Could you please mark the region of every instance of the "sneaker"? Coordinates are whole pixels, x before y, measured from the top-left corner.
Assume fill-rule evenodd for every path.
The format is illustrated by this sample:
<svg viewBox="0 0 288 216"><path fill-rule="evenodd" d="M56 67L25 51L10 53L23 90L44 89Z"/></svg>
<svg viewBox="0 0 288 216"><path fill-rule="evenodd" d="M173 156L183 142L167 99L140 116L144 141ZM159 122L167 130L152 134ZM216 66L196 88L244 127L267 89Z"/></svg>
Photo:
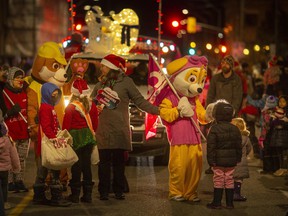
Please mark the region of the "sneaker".
<svg viewBox="0 0 288 216"><path fill-rule="evenodd" d="M180 202L182 202L186 200L182 195L176 195L178 196L171 197L170 200Z"/></svg>
<svg viewBox="0 0 288 216"><path fill-rule="evenodd" d="M12 182L8 184L8 192L14 192L15 190L15 186L14 182Z"/></svg>
<svg viewBox="0 0 288 216"><path fill-rule="evenodd" d="M29 190L24 184L22 180L15 183L15 191L16 193L23 192L28 192Z"/></svg>

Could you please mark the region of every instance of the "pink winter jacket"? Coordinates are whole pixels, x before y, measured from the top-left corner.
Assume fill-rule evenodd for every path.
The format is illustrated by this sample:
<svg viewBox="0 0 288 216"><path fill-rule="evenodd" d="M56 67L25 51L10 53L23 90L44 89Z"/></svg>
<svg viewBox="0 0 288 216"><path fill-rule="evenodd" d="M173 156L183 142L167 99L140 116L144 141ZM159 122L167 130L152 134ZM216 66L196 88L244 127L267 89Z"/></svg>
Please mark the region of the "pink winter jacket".
<svg viewBox="0 0 288 216"><path fill-rule="evenodd" d="M20 162L16 147L13 145L7 135L2 137L0 137L0 171L8 171L12 169L13 172L20 172L21 167L20 166Z"/></svg>

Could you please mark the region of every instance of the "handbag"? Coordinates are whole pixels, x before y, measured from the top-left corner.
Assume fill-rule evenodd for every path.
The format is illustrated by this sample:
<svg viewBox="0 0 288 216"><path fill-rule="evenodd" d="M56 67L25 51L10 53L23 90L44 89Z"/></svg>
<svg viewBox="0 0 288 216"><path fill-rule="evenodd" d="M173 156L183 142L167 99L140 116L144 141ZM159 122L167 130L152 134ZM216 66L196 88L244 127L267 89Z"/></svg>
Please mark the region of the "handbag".
<svg viewBox="0 0 288 216"><path fill-rule="evenodd" d="M78 157L72 147L73 141L73 139L69 132L65 129L66 130L62 130L57 133L57 138L64 138L65 142L68 144L59 148L55 148L53 142L47 138L44 133L41 142L41 154L42 166L48 168L48 169L59 170L70 167L76 162L78 161Z"/></svg>
<svg viewBox="0 0 288 216"><path fill-rule="evenodd" d="M93 148L91 155L91 164L93 165L97 165L99 163L100 159L99 158L99 154L97 145L96 144Z"/></svg>

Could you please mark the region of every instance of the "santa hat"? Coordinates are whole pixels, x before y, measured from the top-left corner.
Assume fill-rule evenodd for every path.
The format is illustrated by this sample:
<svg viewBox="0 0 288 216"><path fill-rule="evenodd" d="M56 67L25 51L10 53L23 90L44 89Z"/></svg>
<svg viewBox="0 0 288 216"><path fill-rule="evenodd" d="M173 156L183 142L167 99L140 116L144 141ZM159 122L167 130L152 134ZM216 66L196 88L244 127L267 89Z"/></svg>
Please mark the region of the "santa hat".
<svg viewBox="0 0 288 216"><path fill-rule="evenodd" d="M101 64L102 64L110 68L111 69L115 70L119 70L121 69L125 71L126 71L126 63L125 59L122 58L122 57L112 54L110 54L106 56L101 60Z"/></svg>
<svg viewBox="0 0 288 216"><path fill-rule="evenodd" d="M90 89L85 80L79 78L74 81L72 86L71 89L72 94L81 98L85 98L84 97L89 95L90 93Z"/></svg>

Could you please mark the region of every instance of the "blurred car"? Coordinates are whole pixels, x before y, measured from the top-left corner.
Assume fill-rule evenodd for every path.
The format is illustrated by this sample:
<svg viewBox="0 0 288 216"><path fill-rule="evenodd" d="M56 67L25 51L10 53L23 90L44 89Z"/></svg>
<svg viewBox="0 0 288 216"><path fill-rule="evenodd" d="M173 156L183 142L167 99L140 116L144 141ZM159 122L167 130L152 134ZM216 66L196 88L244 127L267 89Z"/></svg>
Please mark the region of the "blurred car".
<svg viewBox="0 0 288 216"><path fill-rule="evenodd" d="M132 145L133 151L129 153L129 157L142 156L154 156L155 162L160 165L167 165L169 160L169 143L167 138L166 129L159 119L156 128L156 136L147 140L145 138L145 112L144 112L137 108L137 106L132 103L130 105L130 121L132 137ZM124 56L122 57L128 60L126 64L127 68L126 74L131 77L142 95L146 98L147 94L148 62L149 58L147 54L132 54L128 56ZM85 59L89 61L89 65L84 77L84 78L93 90L95 84L99 81L97 78L101 75L100 68L100 61L105 56L93 53L77 53L72 56L66 68L66 72L69 78L68 78L67 82L70 80L72 73L70 66L71 59Z"/></svg>

